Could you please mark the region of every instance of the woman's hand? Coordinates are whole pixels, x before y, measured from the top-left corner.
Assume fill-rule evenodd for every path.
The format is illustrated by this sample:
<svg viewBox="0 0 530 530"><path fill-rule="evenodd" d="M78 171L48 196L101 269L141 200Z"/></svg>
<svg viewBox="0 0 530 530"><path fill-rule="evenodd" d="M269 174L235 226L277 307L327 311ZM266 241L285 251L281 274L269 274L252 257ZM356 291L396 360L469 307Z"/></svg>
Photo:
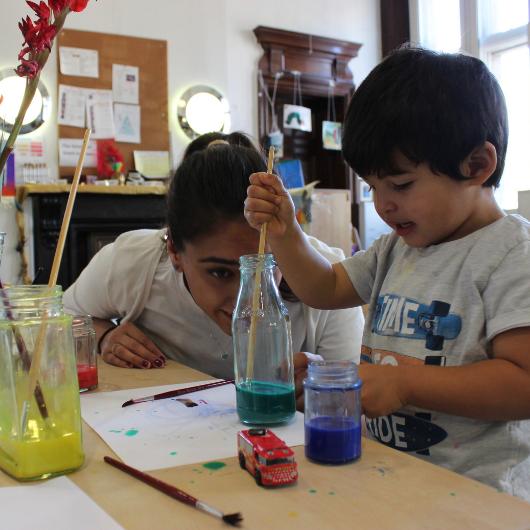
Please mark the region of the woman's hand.
<svg viewBox="0 0 530 530"><path fill-rule="evenodd" d="M100 344L101 354L104 361L110 364L121 367L134 367L147 369L150 368L161 368L165 366L166 359L164 355L158 348L140 329L130 322L126 322L118 326L106 334Z"/></svg>
<svg viewBox="0 0 530 530"><path fill-rule="evenodd" d="M295 389L296 405L297 410L303 412L304 408L304 393L303 382L307 374L307 370L308 360L307 356L303 352L299 352L294 354L293 358L294 372Z"/></svg>

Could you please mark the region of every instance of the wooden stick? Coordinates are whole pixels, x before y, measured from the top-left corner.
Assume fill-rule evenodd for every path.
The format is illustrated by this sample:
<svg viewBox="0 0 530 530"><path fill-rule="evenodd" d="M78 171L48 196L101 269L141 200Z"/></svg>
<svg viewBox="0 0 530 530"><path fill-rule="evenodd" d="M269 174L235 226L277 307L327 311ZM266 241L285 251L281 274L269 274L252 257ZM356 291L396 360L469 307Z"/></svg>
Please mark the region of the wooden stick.
<svg viewBox="0 0 530 530"><path fill-rule="evenodd" d="M256 338L256 332L257 322L256 315L259 304L259 297L261 289L261 273L263 268L264 254L267 230L267 223L263 223L260 230L260 235L258 253L259 260L256 269L252 302L251 323L249 332L246 379L248 381L252 379L254 371L254 358ZM268 154L267 173L271 174L273 170L274 156L274 147L270 146Z"/></svg>
<svg viewBox="0 0 530 530"><path fill-rule="evenodd" d="M60 232L56 249L48 283L48 289L52 289L56 284L60 265L75 199L86 152L91 132L91 129L86 129L80 154L75 172L73 178L67 203L64 214ZM39 333L35 344L34 351L28 378L29 382L28 387L28 396L23 406L22 427L22 432L26 431L25 430L29 408L29 404L37 382L38 375L47 326L46 315L44 315L39 329Z"/></svg>

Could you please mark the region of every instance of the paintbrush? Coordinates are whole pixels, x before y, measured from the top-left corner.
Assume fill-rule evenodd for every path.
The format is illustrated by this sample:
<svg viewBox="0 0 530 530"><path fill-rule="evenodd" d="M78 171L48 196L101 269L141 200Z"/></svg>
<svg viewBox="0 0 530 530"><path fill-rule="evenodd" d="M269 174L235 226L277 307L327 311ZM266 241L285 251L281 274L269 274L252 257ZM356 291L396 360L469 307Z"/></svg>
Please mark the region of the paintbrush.
<svg viewBox="0 0 530 530"><path fill-rule="evenodd" d="M10 325L14 336L16 345L25 371L29 372L31 365L31 358L20 330L14 323ZM37 382L34 390L34 394L41 416L45 421L49 416L47 408L40 384ZM14 322L15 318L12 311L7 294L0 279L0 291L5 308L6 316L9 321Z"/></svg>
<svg viewBox="0 0 530 530"><path fill-rule="evenodd" d="M258 255L260 260L256 268L254 286L252 300L252 308L248 344L247 365L246 376L247 380L252 380L254 371L254 356L255 350L257 321L256 316L258 310L261 287L261 272L262 272L267 230L267 223L263 223L260 230L260 234L258 250ZM268 154L267 173L272 174L274 162L274 147L270 146Z"/></svg>
<svg viewBox="0 0 530 530"><path fill-rule="evenodd" d="M223 380L214 382L173 390L149 396L129 400L123 403L121 407L126 407L134 404L151 401L170 398L186 394L234 383L234 380Z"/></svg>
<svg viewBox="0 0 530 530"><path fill-rule="evenodd" d="M219 510L203 502L180 489L152 476L125 464L111 457L105 456L104 461L122 471L138 479L160 491L173 498L223 520L223 521L232 526L238 526L243 518L239 512L225 515Z"/></svg>

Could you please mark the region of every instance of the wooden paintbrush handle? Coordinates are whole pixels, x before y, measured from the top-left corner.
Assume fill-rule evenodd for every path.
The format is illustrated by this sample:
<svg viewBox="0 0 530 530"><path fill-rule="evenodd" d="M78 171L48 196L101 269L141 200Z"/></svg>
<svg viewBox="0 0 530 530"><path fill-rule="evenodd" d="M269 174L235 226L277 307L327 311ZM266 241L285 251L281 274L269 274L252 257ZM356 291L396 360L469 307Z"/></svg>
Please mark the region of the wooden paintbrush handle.
<svg viewBox="0 0 530 530"><path fill-rule="evenodd" d="M186 504L194 506L197 504L198 500L180 489L152 476L134 468L109 456L105 456L104 461L122 471L134 477L167 495Z"/></svg>

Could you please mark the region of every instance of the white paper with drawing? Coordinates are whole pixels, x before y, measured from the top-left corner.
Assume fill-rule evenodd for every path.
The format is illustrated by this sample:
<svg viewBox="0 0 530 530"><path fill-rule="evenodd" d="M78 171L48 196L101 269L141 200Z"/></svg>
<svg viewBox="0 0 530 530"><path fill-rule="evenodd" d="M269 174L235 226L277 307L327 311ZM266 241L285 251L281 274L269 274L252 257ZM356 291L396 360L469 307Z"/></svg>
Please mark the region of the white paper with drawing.
<svg viewBox="0 0 530 530"><path fill-rule="evenodd" d="M122 404L127 400L151 395L201 383L202 382L99 393L81 396L82 417L126 463L142 470L151 470L237 456L237 431L247 428L240 423L236 411L235 386L228 385L167 399L147 402L122 408ZM289 446L304 444L303 415L297 412L295 418L290 424L273 429ZM190 406L189 400L196 405Z"/></svg>

